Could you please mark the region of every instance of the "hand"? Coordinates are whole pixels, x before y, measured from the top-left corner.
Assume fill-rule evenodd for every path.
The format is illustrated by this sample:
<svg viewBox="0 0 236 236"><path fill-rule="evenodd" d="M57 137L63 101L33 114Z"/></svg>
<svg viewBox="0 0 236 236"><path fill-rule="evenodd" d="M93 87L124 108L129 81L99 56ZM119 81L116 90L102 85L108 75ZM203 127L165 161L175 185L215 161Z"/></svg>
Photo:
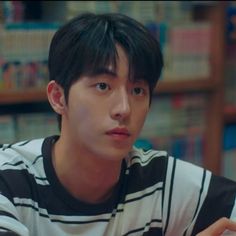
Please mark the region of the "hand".
<svg viewBox="0 0 236 236"><path fill-rule="evenodd" d="M225 230L229 230L235 232L235 236L236 234L236 222L233 221L225 217L224 217L222 218L221 218L207 228L196 235L197 236L219 236L223 234Z"/></svg>

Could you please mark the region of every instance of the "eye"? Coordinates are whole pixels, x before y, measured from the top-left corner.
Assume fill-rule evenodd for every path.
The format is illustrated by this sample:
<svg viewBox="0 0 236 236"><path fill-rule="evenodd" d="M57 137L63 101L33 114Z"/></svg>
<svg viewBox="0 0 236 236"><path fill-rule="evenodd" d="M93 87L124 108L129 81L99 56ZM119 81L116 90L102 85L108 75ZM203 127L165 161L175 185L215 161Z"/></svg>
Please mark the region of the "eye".
<svg viewBox="0 0 236 236"><path fill-rule="evenodd" d="M144 95L145 91L146 90L140 87L135 87L134 89L133 87L132 94L135 95L140 96Z"/></svg>
<svg viewBox="0 0 236 236"><path fill-rule="evenodd" d="M96 85L96 89L100 91L106 91L110 89L109 85L107 83L101 82L102 83L97 83Z"/></svg>

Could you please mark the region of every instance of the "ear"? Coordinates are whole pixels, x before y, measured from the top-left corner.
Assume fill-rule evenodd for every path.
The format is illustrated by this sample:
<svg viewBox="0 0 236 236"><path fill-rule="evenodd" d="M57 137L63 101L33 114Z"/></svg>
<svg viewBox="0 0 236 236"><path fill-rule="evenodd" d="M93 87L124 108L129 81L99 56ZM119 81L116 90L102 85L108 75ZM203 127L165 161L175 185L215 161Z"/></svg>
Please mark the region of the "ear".
<svg viewBox="0 0 236 236"><path fill-rule="evenodd" d="M61 115L64 114L67 106L64 94L64 91L62 87L53 80L49 82L47 86L47 93L48 99L52 107L55 112Z"/></svg>

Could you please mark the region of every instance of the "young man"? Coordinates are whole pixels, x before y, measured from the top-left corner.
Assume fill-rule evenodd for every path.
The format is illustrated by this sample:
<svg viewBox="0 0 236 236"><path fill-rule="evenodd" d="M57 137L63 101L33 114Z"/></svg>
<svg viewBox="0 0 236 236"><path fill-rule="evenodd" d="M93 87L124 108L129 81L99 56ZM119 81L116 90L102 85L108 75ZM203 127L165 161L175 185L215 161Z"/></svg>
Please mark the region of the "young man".
<svg viewBox="0 0 236 236"><path fill-rule="evenodd" d="M115 14L96 15L92 14L83 14L72 20L56 32L51 44L49 55L49 67L50 81L47 88L49 102L59 118L60 136L54 136L43 139L23 141L10 145L3 145L0 154L0 227L23 236L68 235L98 236L145 235L164 235L168 236L195 235L222 217L232 218L236 217L235 195L236 191L236 182L214 176L208 171L188 163L170 157L166 152L153 150L145 151L132 147L142 127L150 105L153 90L160 75L163 64L162 54L158 43L142 25L126 16ZM208 229L201 234L218 235L218 230L216 233Z"/></svg>

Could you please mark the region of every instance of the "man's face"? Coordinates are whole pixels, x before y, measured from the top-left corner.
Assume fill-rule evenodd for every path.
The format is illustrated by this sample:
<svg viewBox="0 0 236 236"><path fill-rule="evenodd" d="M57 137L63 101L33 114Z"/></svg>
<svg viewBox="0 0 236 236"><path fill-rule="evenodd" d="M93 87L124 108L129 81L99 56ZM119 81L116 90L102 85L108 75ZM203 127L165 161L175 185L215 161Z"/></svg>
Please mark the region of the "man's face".
<svg viewBox="0 0 236 236"><path fill-rule="evenodd" d="M149 109L149 101L150 97L148 84L144 81L134 82L129 81L128 76L128 60L123 50L117 46L118 52L117 67L115 71L110 68L101 68L98 73L92 76L83 76L76 82L72 85L69 92L68 103L66 111L62 118L62 131L65 130L69 139L76 147L79 155L85 155L87 154L111 160L120 160L125 157L132 147L143 126L145 118Z"/></svg>

